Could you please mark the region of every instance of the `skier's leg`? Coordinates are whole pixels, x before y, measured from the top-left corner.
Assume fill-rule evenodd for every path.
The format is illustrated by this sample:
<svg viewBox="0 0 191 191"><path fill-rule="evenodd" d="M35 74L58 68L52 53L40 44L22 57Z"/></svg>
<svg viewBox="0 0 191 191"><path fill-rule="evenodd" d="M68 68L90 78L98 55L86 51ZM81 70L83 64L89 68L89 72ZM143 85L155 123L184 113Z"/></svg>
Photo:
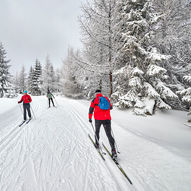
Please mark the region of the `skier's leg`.
<svg viewBox="0 0 191 191"><path fill-rule="evenodd" d="M104 126L105 132L107 136L112 150L115 150L115 141L111 133L111 120L105 120L103 126Z"/></svg>
<svg viewBox="0 0 191 191"><path fill-rule="evenodd" d="M27 105L27 110L29 118L31 118L31 116L30 105Z"/></svg>
<svg viewBox="0 0 191 191"><path fill-rule="evenodd" d="M101 121L99 120L95 120L95 141L98 146L99 142L98 144L99 139L99 134L101 125Z"/></svg>
<svg viewBox="0 0 191 191"><path fill-rule="evenodd" d="M26 106L27 105L23 104L23 108L24 116L24 120L26 120Z"/></svg>
<svg viewBox="0 0 191 191"><path fill-rule="evenodd" d="M53 98L51 98L51 99L53 106L55 106L53 100Z"/></svg>
<svg viewBox="0 0 191 191"><path fill-rule="evenodd" d="M50 106L50 98L48 99L49 101L49 108Z"/></svg>

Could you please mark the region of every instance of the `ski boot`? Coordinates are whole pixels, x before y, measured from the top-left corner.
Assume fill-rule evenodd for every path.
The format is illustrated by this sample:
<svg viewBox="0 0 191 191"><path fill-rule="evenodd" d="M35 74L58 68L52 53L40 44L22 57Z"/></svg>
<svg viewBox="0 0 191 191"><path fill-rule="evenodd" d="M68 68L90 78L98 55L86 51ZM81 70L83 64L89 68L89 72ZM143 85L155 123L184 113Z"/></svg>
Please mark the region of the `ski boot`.
<svg viewBox="0 0 191 191"><path fill-rule="evenodd" d="M112 152L111 150L113 160L116 160L117 162L117 156L116 149L112 149Z"/></svg>
<svg viewBox="0 0 191 191"><path fill-rule="evenodd" d="M95 143L94 145L96 149L99 149L100 145L99 147L99 143Z"/></svg>

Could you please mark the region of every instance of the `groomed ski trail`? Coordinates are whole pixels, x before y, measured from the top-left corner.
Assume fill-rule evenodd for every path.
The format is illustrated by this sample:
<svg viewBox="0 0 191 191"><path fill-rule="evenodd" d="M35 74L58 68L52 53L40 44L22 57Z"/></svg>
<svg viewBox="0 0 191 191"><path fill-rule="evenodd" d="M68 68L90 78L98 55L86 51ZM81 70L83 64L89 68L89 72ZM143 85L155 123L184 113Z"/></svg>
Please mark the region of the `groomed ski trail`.
<svg viewBox="0 0 191 191"><path fill-rule="evenodd" d="M63 190L68 191L112 191L135 190L132 186L128 185L118 171L113 167L109 161L105 164L91 144L88 138L87 132L92 132L89 126L81 119L74 106L65 99L60 98L58 107L47 110L47 101L45 97L38 97L33 100L32 106L36 116L36 120L32 120L29 124L16 128L15 123L22 120L22 118L18 119L18 112L13 112L15 117L15 122L13 122L4 127L5 131L0 140L1 145L0 146L0 191L61 191Z"/></svg>
<svg viewBox="0 0 191 191"><path fill-rule="evenodd" d="M132 181L135 188L140 191L178 191L182 190L186 191L190 191L191 185L190 176L191 178L191 163L185 158L180 156L173 152L168 150L168 145L158 144L158 140L145 136L137 132L136 128L132 126L128 121L132 116L127 112L122 113L122 116L126 118L119 120L115 120L116 118L120 118L121 112L117 113L115 110L111 111L112 121L112 128L119 148L121 152L119 156L119 162L123 167L125 171ZM83 100L79 101L68 99L68 103L75 106L75 112L79 115L77 115L86 125L88 123L87 114L89 107L90 102ZM100 130L100 137L103 142L110 148L106 135L102 127ZM141 122L137 128L142 128ZM151 126L155 125L152 122ZM118 114L118 117L114 116ZM133 120L136 120L135 116ZM122 126L118 124L124 124Z"/></svg>

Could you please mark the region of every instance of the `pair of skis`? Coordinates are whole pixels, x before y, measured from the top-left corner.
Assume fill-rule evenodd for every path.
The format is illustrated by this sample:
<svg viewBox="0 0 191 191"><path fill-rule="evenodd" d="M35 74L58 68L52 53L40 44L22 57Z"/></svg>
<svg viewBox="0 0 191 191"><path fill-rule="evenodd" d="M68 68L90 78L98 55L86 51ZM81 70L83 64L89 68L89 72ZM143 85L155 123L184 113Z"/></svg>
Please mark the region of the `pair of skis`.
<svg viewBox="0 0 191 191"><path fill-rule="evenodd" d="M31 120L32 119L27 119L29 120L26 120L19 124L19 127L23 126L21 125L28 124Z"/></svg>
<svg viewBox="0 0 191 191"><path fill-rule="evenodd" d="M116 158L113 158L111 153L103 143L102 142L103 147L108 154L111 158L114 163L115 163L118 168L128 181L131 185L132 183L132 182L123 169ZM103 160L105 161L105 159L103 155L107 154L105 153L101 150L98 148L96 148L95 143L90 135L88 133L88 136L90 139L92 143Z"/></svg>

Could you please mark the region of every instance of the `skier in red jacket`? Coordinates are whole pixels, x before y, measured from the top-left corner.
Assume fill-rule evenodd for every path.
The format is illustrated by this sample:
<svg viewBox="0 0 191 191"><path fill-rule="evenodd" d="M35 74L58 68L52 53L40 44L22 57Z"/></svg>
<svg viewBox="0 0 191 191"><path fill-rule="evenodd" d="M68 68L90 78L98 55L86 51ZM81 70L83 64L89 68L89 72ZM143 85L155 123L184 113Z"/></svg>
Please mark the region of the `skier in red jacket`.
<svg viewBox="0 0 191 191"><path fill-rule="evenodd" d="M112 153L112 157L117 157L117 155L115 147L115 141L112 135L111 134L111 120L110 111L112 108L112 106L109 99L106 96L105 98L105 102L109 102L105 104L107 105L108 103L108 108L103 108L99 105L103 97L104 98L102 94L101 95L101 90L96 90L95 95L96 93L96 97L92 100L89 110L89 122L92 123L92 116L94 112L95 126L95 144L96 148L99 148L99 134L101 125L103 125L104 128L110 144Z"/></svg>
<svg viewBox="0 0 191 191"><path fill-rule="evenodd" d="M18 100L18 104L19 103L23 102L23 106L24 116L24 120L25 122L27 118L26 115L26 110L27 110L29 118L30 120L31 118L30 104L32 100L30 96L31 95L28 95L26 90L25 89L24 94L19 102Z"/></svg>

